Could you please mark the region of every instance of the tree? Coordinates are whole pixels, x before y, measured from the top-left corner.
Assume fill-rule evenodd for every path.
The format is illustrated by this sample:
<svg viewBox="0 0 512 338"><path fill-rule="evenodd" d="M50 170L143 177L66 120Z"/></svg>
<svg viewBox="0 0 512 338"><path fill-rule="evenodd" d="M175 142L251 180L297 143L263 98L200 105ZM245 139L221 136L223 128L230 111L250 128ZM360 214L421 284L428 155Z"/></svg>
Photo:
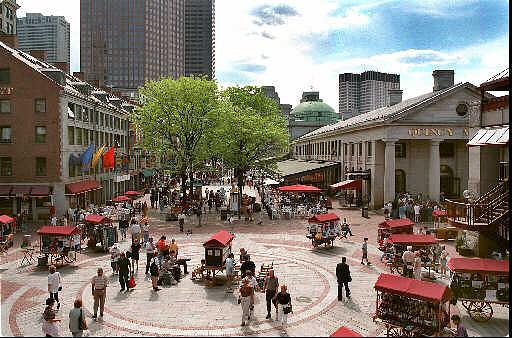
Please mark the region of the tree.
<svg viewBox="0 0 512 338"><path fill-rule="evenodd" d="M258 168L264 169L274 165L276 161L261 161L267 158L283 154L288 148L288 135L285 118L281 113L277 104L262 93L262 88L247 86L245 87L230 87L223 91L222 96L226 106L222 121L213 136L218 140L216 144L216 152L226 165L234 169L239 191L238 208L239 219L245 173Z"/></svg>
<svg viewBox="0 0 512 338"><path fill-rule="evenodd" d="M142 108L137 109L131 117L132 122L142 131L144 148L174 159L174 167L181 177L184 196L186 191L185 184L188 172L190 183L190 193L193 194L194 169L196 165L208 157L208 147L209 134L213 133L219 121L220 106L218 86L215 82L204 77L181 77L176 80L169 78L148 82L139 91L141 98Z"/></svg>

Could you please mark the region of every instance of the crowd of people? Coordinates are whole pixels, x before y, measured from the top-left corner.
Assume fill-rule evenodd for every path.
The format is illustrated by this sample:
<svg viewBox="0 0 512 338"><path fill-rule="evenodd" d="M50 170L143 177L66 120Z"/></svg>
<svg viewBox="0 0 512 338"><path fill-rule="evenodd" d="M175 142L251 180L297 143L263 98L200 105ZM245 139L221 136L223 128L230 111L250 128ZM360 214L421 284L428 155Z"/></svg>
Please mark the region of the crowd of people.
<svg viewBox="0 0 512 338"><path fill-rule="evenodd" d="M443 208L442 202L427 199L423 199L421 195L414 196L408 193L402 193L397 195L394 201L390 201L384 205L384 214L386 218L408 218L417 223L433 223L433 212L437 210L442 210Z"/></svg>

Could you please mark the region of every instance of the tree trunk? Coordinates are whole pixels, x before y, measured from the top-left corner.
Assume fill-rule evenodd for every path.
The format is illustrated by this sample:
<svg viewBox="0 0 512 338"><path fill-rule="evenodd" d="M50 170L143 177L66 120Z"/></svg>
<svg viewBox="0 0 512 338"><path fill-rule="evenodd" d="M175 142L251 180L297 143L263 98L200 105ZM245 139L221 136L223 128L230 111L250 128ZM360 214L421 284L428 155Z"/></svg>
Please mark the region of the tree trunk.
<svg viewBox="0 0 512 338"><path fill-rule="evenodd" d="M190 188L190 195L192 200L194 196L194 191L193 189L194 185L194 181L193 176L194 176L192 171L189 172Z"/></svg>
<svg viewBox="0 0 512 338"><path fill-rule="evenodd" d="M244 183L244 179L243 181L244 176L244 172L240 170L235 170L237 178L238 190L239 190L238 197L238 215L239 221L241 218L241 213L242 195Z"/></svg>
<svg viewBox="0 0 512 338"><path fill-rule="evenodd" d="M183 173L179 176L181 176L181 183L182 181L181 187L181 191L183 195L183 200L185 201L187 200L186 193L186 183L187 177L186 173Z"/></svg>

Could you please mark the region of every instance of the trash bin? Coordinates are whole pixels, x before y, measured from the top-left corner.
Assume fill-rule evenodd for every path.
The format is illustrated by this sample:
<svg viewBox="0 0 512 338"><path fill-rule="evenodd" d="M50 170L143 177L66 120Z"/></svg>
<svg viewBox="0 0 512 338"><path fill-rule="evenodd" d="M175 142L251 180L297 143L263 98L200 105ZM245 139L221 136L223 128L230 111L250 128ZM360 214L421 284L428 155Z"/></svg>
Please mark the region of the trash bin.
<svg viewBox="0 0 512 338"><path fill-rule="evenodd" d="M221 209L221 219L222 221L226 221L228 217L228 210L226 209Z"/></svg>
<svg viewBox="0 0 512 338"><path fill-rule="evenodd" d="M368 216L368 207L362 207L362 217L366 218L370 218Z"/></svg>
<svg viewBox="0 0 512 338"><path fill-rule="evenodd" d="M47 266L48 264L48 256L44 255L46 256L42 256L38 257L38 266Z"/></svg>

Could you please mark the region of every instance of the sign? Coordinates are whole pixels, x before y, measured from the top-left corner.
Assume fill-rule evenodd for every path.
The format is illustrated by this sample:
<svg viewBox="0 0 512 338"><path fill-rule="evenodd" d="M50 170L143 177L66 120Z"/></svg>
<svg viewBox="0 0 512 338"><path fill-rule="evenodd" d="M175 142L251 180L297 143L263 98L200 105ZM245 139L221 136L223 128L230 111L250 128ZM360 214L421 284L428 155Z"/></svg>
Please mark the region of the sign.
<svg viewBox="0 0 512 338"><path fill-rule="evenodd" d="M118 183L121 182L130 180L130 175L128 174L124 174L126 175L120 175L114 176L114 182Z"/></svg>
<svg viewBox="0 0 512 338"><path fill-rule="evenodd" d="M457 134L461 136L467 137L469 136L469 132L468 128L462 128L458 129L450 128L409 128L408 131L409 136L415 137L420 136L453 136Z"/></svg>
<svg viewBox="0 0 512 338"><path fill-rule="evenodd" d="M13 89L15 88L9 87L0 87L0 95L10 95L13 93Z"/></svg>

